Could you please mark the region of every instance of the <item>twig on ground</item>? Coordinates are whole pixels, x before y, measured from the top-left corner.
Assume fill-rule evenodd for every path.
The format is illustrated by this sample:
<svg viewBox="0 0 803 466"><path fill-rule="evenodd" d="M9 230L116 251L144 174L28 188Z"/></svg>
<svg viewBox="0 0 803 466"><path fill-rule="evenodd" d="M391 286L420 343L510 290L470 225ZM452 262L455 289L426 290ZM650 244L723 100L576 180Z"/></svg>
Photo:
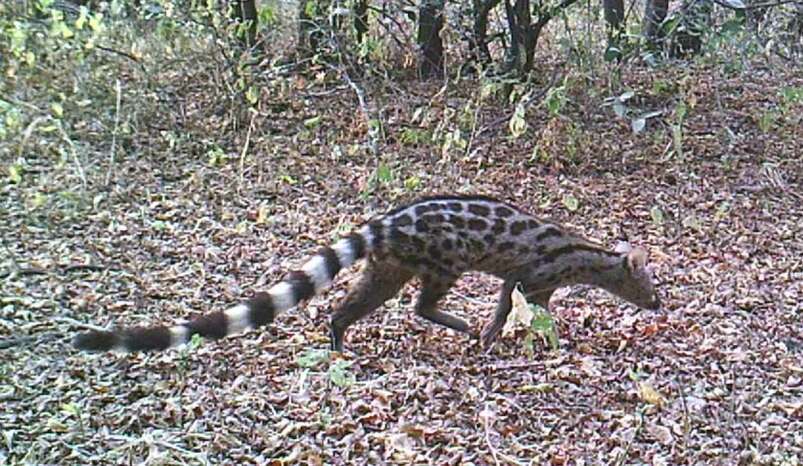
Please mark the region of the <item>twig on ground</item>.
<svg viewBox="0 0 803 466"><path fill-rule="evenodd" d="M64 129L62 125L60 120L53 120L57 123L56 125L62 137L69 147L76 167L76 171L82 184L82 189L85 191L87 187L87 180L85 174L84 169L78 157L78 153L74 143L67 133Z"/></svg>
<svg viewBox="0 0 803 466"><path fill-rule="evenodd" d="M251 117L246 134L246 138L240 155L239 166L239 182L238 187L241 189L244 182L244 168L245 160L250 144L250 140L253 128L254 128L254 123L257 112L255 111L251 111Z"/></svg>
<svg viewBox="0 0 803 466"><path fill-rule="evenodd" d="M6 349L26 343L36 339L38 337L32 336L26 336L22 337L4 339L0 339L0 350Z"/></svg>
<svg viewBox="0 0 803 466"><path fill-rule="evenodd" d="M617 460L616 463L617 466L622 466L625 462L630 449L634 441L639 434L643 426L644 422L644 414L642 410L638 410L638 423L635 428L633 434L626 444L624 449Z"/></svg>
<svg viewBox="0 0 803 466"><path fill-rule="evenodd" d="M53 321L65 323L82 329L104 332L109 330L108 328L90 324L84 323L68 317L61 316L57 316L52 318Z"/></svg>
<svg viewBox="0 0 803 466"><path fill-rule="evenodd" d="M116 144L116 138L118 133L119 123L119 118L121 106L121 82L117 78L115 87L116 91L116 107L114 123L114 127L112 133L112 140L109 155L109 166L106 174L105 185L108 187L111 181L112 175L114 171Z"/></svg>
<svg viewBox="0 0 803 466"><path fill-rule="evenodd" d="M676 380L676 385L680 394L681 401L681 405L683 410L684 418L684 424L683 428L684 434L683 447L684 455L687 450L690 431L691 430L690 419L688 409L686 402L685 390L683 389L683 385Z"/></svg>

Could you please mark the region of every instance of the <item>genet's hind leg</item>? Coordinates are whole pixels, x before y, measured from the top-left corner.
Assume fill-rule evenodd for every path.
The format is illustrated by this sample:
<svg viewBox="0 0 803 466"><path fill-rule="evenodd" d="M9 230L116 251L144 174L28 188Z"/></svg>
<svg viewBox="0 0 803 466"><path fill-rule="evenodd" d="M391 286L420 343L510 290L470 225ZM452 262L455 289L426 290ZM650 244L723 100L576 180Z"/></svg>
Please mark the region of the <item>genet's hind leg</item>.
<svg viewBox="0 0 803 466"><path fill-rule="evenodd" d="M505 282L502 287L494 318L482 331L481 341L484 348L488 349L498 334L502 329L512 308L511 294L516 284ZM543 307L544 309L548 309L548 303L555 289L549 289L534 293L528 296L528 299Z"/></svg>
<svg viewBox="0 0 803 466"><path fill-rule="evenodd" d="M415 310L416 314L432 322L440 324L457 331L468 334L473 337L478 337L475 333L471 332L469 324L460 318L437 309L437 303L439 299L443 297L454 283L454 279L435 281L427 281L422 277L422 289L415 306Z"/></svg>
<svg viewBox="0 0 803 466"><path fill-rule="evenodd" d="M331 345L332 349L339 352L343 352L343 338L348 327L380 306L387 300L394 296L412 276L410 272L397 266L369 258L363 270L359 281L353 286L346 297L338 306L331 319Z"/></svg>

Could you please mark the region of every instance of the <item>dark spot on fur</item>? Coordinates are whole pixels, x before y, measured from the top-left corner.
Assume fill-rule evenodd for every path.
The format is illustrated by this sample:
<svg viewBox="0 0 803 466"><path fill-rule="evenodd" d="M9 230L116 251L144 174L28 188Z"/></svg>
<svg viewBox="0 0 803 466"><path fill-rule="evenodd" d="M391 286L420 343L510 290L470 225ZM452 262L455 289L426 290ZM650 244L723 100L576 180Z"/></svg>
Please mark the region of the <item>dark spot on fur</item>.
<svg viewBox="0 0 803 466"><path fill-rule="evenodd" d="M508 242L503 242L498 244L497 249L500 252L505 252L511 250L516 246L513 242L506 241Z"/></svg>
<svg viewBox="0 0 803 466"><path fill-rule="evenodd" d="M486 217L490 214L490 210L487 206L479 204L470 204L468 208L469 212L475 215Z"/></svg>
<svg viewBox="0 0 803 466"><path fill-rule="evenodd" d="M445 219L444 215L440 214L427 214L429 215L424 215L423 218L426 222L431 223L442 223L446 220Z"/></svg>
<svg viewBox="0 0 803 466"><path fill-rule="evenodd" d="M404 254L397 257L404 263L410 266L414 267L419 265L419 257L415 255L411 254Z"/></svg>
<svg viewBox="0 0 803 466"><path fill-rule="evenodd" d="M395 227L391 227L389 233L389 237L392 243L406 243L410 241L410 237Z"/></svg>
<svg viewBox="0 0 803 466"><path fill-rule="evenodd" d="M415 223L415 227L417 232L424 233L428 231L429 231L429 227L426 221L422 218L419 218Z"/></svg>
<svg viewBox="0 0 803 466"><path fill-rule="evenodd" d="M465 221L462 217L454 215L448 218L449 223L453 224L456 228L461 229L465 228Z"/></svg>
<svg viewBox="0 0 803 466"><path fill-rule="evenodd" d="M430 270L433 270L437 268L437 265L432 261L427 258L423 257L422 257L418 259L419 265L420 266L422 266Z"/></svg>
<svg viewBox="0 0 803 466"><path fill-rule="evenodd" d="M562 232L557 228L553 226L548 226L543 232L539 233L536 237L536 241L541 241L551 236L562 236Z"/></svg>
<svg viewBox="0 0 803 466"><path fill-rule="evenodd" d="M510 232L513 236L517 236L521 234L526 228L527 227L526 222L522 221L516 221L511 224L510 228Z"/></svg>
<svg viewBox="0 0 803 466"><path fill-rule="evenodd" d="M470 249L475 252L481 252L485 250L486 249L486 245L481 241L472 238L468 240Z"/></svg>
<svg viewBox="0 0 803 466"><path fill-rule="evenodd" d="M442 244L442 248L445 250L451 250L453 247L452 241L449 239L447 238L443 240Z"/></svg>
<svg viewBox="0 0 803 466"><path fill-rule="evenodd" d="M397 217L393 219L393 226L398 227L402 227L411 225L413 222L413 220L411 216L407 214L403 214L403 215Z"/></svg>
<svg viewBox="0 0 803 466"><path fill-rule="evenodd" d="M472 230L479 231L486 229L488 225L486 221L485 220L473 218L474 219L469 220L468 223L468 228Z"/></svg>
<svg viewBox="0 0 803 466"><path fill-rule="evenodd" d="M505 206L500 206L496 208L496 215L500 217L508 217L514 214L513 210Z"/></svg>
<svg viewBox="0 0 803 466"><path fill-rule="evenodd" d="M492 246L495 242L496 238L495 235L491 234L486 234L483 238L488 245L488 246Z"/></svg>
<svg viewBox="0 0 803 466"><path fill-rule="evenodd" d="M539 227L540 225L541 224L537 221L533 219L529 219L531 220L528 220L528 228L530 229L534 229Z"/></svg>
<svg viewBox="0 0 803 466"><path fill-rule="evenodd" d="M498 218L495 221L492 229L493 233L497 234L498 235L504 233L506 229L506 222L503 220Z"/></svg>
<svg viewBox="0 0 803 466"><path fill-rule="evenodd" d="M447 204L447 208L452 211L455 212L460 212L463 210L463 206L461 203L455 202L451 202Z"/></svg>
<svg viewBox="0 0 803 466"><path fill-rule="evenodd" d="M436 260L440 260L440 259L442 255L441 251L438 249L436 245L431 245L428 250L429 256Z"/></svg>

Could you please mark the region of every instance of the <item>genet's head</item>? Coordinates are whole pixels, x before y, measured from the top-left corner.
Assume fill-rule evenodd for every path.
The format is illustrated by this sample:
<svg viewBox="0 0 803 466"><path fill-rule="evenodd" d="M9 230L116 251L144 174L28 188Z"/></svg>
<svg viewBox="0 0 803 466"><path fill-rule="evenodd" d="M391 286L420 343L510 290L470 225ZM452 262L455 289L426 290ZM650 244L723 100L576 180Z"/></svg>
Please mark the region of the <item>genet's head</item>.
<svg viewBox="0 0 803 466"><path fill-rule="evenodd" d="M647 266L647 252L641 247L632 248L626 243L620 243L615 251L621 255L622 279L613 284L611 291L635 305L643 309L656 310L661 307L661 301L655 289L652 270Z"/></svg>

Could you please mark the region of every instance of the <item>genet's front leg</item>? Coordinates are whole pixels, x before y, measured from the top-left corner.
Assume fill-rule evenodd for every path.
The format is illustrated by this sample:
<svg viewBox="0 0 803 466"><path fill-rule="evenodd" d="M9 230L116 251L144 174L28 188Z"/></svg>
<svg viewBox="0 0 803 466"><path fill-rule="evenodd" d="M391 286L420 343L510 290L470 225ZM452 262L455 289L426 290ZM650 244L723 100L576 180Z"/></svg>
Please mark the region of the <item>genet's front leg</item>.
<svg viewBox="0 0 803 466"><path fill-rule="evenodd" d="M499 297L495 314L494 319L485 326L481 334L481 341L482 345L485 349L489 349L491 344L503 327L511 310L512 306L511 294L515 286L515 282L509 281L505 281L502 286Z"/></svg>

